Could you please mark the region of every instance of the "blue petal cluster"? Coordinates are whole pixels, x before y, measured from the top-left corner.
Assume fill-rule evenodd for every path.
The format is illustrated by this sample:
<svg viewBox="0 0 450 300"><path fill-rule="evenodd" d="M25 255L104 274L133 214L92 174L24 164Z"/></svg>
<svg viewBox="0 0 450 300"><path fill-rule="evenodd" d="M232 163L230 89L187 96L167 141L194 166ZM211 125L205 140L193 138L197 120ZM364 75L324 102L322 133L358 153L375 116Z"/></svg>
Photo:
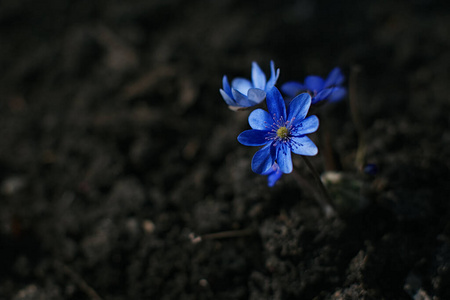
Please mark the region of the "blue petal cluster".
<svg viewBox="0 0 450 300"><path fill-rule="evenodd" d="M347 93L347 89L341 85L344 83L345 78L339 67L336 67L331 71L326 79L314 75L306 77L303 84L296 81L291 81L287 82L281 86L281 89L284 94L292 98L302 92L308 92L312 97L312 105L323 100L327 100L330 102L335 102L339 101L345 97Z"/></svg>
<svg viewBox="0 0 450 300"><path fill-rule="evenodd" d="M242 132L238 137L238 141L242 144L248 146L263 146L260 150L256 152L252 160L252 169L255 173L262 174L268 174L276 162L282 173L291 173L293 168L291 152L301 155L313 156L317 154L318 150L315 144L305 135L314 132L318 129L319 121L315 115L306 117L311 104L311 97L308 93L303 93L295 97L290 103L287 109L283 98L277 87L274 87L267 91L266 100L269 113L262 109L255 109L249 116L248 120L252 129Z"/></svg>
<svg viewBox="0 0 450 300"><path fill-rule="evenodd" d="M235 110L248 107L254 106L262 102L266 96L266 92L274 86L279 76L280 71L278 68L275 72L274 62L272 60L270 64L271 70L271 78L267 81L264 73L256 62L252 62L252 81L244 78L237 78L233 79L230 86L226 74L223 78L223 89L219 89L223 98L230 108Z"/></svg>

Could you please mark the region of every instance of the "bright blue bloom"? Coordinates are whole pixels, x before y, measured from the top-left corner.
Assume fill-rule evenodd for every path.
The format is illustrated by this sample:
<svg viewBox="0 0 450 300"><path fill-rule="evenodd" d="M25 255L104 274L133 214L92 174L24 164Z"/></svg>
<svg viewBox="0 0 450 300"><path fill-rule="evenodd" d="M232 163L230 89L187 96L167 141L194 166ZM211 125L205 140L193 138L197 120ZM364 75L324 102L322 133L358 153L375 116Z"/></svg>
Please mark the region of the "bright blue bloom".
<svg viewBox="0 0 450 300"><path fill-rule="evenodd" d="M275 162L270 169L262 174L268 176L268 185L269 187L273 187L275 184L281 177L283 173L281 172L280 168L276 162Z"/></svg>
<svg viewBox="0 0 450 300"><path fill-rule="evenodd" d="M230 87L226 74L223 78L223 89L219 89L223 98L230 108L234 110L241 108L251 107L260 103L265 99L267 91L271 89L275 84L279 76L280 71L278 68L276 73L274 63L272 60L270 64L271 70L271 76L268 82L266 81L266 77L264 73L256 62L252 62L252 81L244 78L234 78Z"/></svg>
<svg viewBox="0 0 450 300"><path fill-rule="evenodd" d="M288 173L292 172L293 166L291 156L291 151L296 154L311 156L318 154L318 150L315 144L305 135L315 132L319 125L319 119L315 116L306 117L311 104L311 96L306 93L300 94L291 101L287 111L286 106L281 94L277 88L273 87L271 90L267 91L266 101L269 113L262 109L255 109L249 116L248 120L250 125L253 129L242 132L238 137L238 141L242 144L248 146L263 146L260 150L256 152L252 160L252 169L255 173L262 174L267 173L276 161L282 173Z"/></svg>
<svg viewBox="0 0 450 300"><path fill-rule="evenodd" d="M307 76L305 79L304 84L296 81L291 81L286 83L282 85L281 89L283 93L289 97L293 98L301 92L307 92L311 94L312 98L312 104L316 104L318 102L323 100L327 100L330 102L336 102L342 99L346 96L347 92L347 88L340 86L344 83L345 78L340 69L341 68L336 67L331 71L326 79L324 79L318 76Z"/></svg>

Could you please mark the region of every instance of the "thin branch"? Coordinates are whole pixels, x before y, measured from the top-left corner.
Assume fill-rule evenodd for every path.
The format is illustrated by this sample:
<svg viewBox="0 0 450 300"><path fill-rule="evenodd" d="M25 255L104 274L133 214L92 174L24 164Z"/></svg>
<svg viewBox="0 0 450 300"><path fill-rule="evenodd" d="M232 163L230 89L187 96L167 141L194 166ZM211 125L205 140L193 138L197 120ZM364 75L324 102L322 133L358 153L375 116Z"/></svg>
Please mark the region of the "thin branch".
<svg viewBox="0 0 450 300"><path fill-rule="evenodd" d="M239 230L223 231L214 233L206 234L199 236L195 236L192 232L189 236L193 244L194 243L198 243L204 240L220 239L240 237L249 236L255 233L255 229L248 228L246 229Z"/></svg>
<svg viewBox="0 0 450 300"><path fill-rule="evenodd" d="M59 269L71 279L91 300L103 300L98 294L79 274L75 272L72 268L60 261L55 261L55 266Z"/></svg>

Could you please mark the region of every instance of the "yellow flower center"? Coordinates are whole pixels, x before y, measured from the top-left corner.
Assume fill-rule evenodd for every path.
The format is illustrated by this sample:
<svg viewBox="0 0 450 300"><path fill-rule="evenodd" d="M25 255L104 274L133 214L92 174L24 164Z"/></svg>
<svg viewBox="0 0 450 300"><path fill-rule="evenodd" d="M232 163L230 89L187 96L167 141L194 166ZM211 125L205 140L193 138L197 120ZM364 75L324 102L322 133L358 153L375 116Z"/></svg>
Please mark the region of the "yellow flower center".
<svg viewBox="0 0 450 300"><path fill-rule="evenodd" d="M278 138L282 139L286 139L287 138L289 134L289 130L285 127L284 126L279 128L278 128L276 133Z"/></svg>

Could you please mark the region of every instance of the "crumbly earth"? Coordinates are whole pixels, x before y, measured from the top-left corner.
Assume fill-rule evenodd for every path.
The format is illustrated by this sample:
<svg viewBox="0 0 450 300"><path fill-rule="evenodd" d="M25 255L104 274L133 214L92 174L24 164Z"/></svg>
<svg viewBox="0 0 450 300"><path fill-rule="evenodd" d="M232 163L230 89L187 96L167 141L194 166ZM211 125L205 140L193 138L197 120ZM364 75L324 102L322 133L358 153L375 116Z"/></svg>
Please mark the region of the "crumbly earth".
<svg viewBox="0 0 450 300"><path fill-rule="evenodd" d="M129 1L1 0L0 11L0 299L113 299L450 299L450 103L448 93L450 78L450 8L447 1L420 0L342 1L325 0L273 1L187 1L175 0ZM327 218L318 203L315 182L301 157L294 157L299 176L286 175L270 189L265 177L252 173L249 163L256 148L241 146L235 137L246 128L249 111L229 111L219 93L222 75L250 77L251 62L256 60L267 73L271 58L282 71L277 86L289 80L301 80L310 73L325 76L335 65L343 68L351 95L341 102L311 109L322 121L318 132L310 136L319 145L319 155L309 159L318 171L344 179L329 188L340 216ZM363 162L376 164L378 171L373 177L359 172Z"/></svg>

